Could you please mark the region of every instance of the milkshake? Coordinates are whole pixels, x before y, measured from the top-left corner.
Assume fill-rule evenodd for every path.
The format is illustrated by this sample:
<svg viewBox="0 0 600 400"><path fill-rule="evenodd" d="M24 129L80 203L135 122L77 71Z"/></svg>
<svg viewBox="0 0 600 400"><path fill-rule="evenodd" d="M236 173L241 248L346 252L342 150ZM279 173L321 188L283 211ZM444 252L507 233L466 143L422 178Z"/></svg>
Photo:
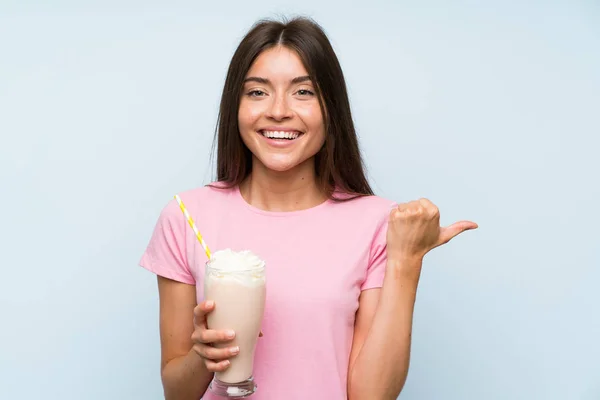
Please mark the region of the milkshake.
<svg viewBox="0 0 600 400"><path fill-rule="evenodd" d="M251 395L257 388L252 376L254 355L256 344L260 331L264 311L266 291L265 286L265 262L249 251L236 252L229 249L214 252L206 266L204 294L205 300L215 301L215 309L207 315L207 321L208 329L214 330L233 329L237 336L229 343L215 343L215 347L224 348L234 346L239 346L239 354L229 359L230 365L228 369L222 372L217 372L209 387L213 393L226 397L242 398Z"/></svg>

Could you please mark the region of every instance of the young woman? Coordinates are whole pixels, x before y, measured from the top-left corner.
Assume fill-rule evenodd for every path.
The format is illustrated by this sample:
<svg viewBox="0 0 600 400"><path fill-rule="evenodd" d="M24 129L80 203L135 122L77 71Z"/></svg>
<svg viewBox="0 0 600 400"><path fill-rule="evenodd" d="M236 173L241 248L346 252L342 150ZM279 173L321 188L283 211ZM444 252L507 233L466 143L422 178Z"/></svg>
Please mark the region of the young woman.
<svg viewBox="0 0 600 400"><path fill-rule="evenodd" d="M242 40L231 61L221 98L217 142L217 182L179 194L212 249L249 249L266 261L268 278L265 314L255 356L254 376L260 389L251 397L258 400L285 399L362 400L395 399L401 391L407 375L414 303L424 254L477 224L465 220L442 229L437 207L426 199L399 204L374 196L365 176L341 66L326 36L316 23L299 17L288 22L263 21L256 24ZM231 340L226 331L207 330L204 317L219 305L203 299L202 286L206 256L174 200L162 212L141 265L158 275L163 387L167 400L217 399L206 390L214 372L225 370L238 349L216 348L212 344Z"/></svg>

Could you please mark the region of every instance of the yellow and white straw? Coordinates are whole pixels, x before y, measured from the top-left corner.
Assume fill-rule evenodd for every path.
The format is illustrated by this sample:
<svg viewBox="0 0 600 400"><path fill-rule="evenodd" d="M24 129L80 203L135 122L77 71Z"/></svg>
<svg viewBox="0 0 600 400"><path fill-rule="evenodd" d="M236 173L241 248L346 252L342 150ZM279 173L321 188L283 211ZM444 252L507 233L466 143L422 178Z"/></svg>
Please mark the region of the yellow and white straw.
<svg viewBox="0 0 600 400"><path fill-rule="evenodd" d="M193 220L189 214L182 201L179 195L175 195L175 199L178 201L179 206L187 220L189 224L203 248L209 260L211 259L211 253L202 236L198 230Z"/></svg>

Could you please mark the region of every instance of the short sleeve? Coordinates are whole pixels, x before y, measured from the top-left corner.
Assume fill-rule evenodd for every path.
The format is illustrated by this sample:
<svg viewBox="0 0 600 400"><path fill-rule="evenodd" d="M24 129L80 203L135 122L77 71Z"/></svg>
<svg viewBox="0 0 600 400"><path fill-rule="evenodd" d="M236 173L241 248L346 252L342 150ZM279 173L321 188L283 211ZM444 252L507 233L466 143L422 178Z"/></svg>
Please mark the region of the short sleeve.
<svg viewBox="0 0 600 400"><path fill-rule="evenodd" d="M190 271L186 255L186 250L185 219L175 200L172 200L162 211L155 227L149 243L140 261L140 266L160 276L188 284L194 285L196 282Z"/></svg>
<svg viewBox="0 0 600 400"><path fill-rule="evenodd" d="M378 224L377 229L373 238L369 254L369 262L366 277L361 287L361 291L369 289L382 287L385 274L387 259L386 242L389 212L385 212Z"/></svg>

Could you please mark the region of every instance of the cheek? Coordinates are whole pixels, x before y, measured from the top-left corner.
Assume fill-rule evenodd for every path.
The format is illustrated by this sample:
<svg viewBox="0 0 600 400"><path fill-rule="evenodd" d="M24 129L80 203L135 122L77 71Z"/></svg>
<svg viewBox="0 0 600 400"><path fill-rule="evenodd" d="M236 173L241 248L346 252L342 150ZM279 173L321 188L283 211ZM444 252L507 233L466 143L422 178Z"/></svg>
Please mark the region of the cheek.
<svg viewBox="0 0 600 400"><path fill-rule="evenodd" d="M296 112L311 131L315 132L324 131L324 123L322 114L318 103L314 103L306 106L297 108Z"/></svg>
<svg viewBox="0 0 600 400"><path fill-rule="evenodd" d="M309 122L311 126L310 127L311 131L315 132L318 139L316 140L319 144L319 147L321 147L325 141L326 135L325 130L325 126L324 121L319 111L316 115L314 113L312 120Z"/></svg>
<svg viewBox="0 0 600 400"><path fill-rule="evenodd" d="M261 117L262 111L259 106L242 102L239 109L238 116L238 121L241 129L251 129L253 124Z"/></svg>
<svg viewBox="0 0 600 400"><path fill-rule="evenodd" d="M315 153L319 152L323 147L325 143L326 136L324 131L323 130L318 141L315 145Z"/></svg>

